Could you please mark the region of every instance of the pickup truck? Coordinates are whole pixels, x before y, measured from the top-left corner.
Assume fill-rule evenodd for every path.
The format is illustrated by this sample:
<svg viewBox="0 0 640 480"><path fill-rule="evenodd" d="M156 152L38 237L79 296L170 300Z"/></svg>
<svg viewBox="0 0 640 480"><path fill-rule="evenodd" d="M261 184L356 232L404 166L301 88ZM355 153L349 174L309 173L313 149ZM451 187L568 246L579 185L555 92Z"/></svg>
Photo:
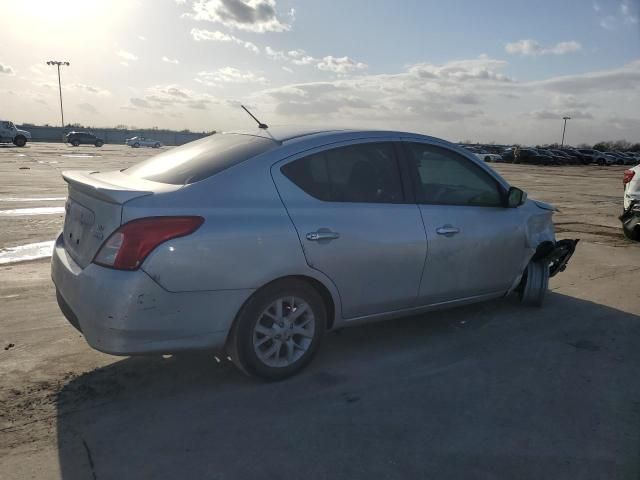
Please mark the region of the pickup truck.
<svg viewBox="0 0 640 480"><path fill-rule="evenodd" d="M31 135L30 132L23 130L15 128L17 127L10 121L0 120L0 143L12 143L19 147L23 147L26 145L27 141L31 139Z"/></svg>

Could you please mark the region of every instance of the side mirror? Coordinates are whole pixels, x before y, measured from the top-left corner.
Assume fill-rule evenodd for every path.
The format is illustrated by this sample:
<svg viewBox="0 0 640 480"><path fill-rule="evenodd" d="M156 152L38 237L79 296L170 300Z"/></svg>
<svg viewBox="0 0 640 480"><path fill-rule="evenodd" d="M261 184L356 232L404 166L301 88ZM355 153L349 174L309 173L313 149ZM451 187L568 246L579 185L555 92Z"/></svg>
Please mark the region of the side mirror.
<svg viewBox="0 0 640 480"><path fill-rule="evenodd" d="M525 202L527 198L527 194L522 190L516 187L510 187L507 193L506 200L506 208L515 208L521 205Z"/></svg>

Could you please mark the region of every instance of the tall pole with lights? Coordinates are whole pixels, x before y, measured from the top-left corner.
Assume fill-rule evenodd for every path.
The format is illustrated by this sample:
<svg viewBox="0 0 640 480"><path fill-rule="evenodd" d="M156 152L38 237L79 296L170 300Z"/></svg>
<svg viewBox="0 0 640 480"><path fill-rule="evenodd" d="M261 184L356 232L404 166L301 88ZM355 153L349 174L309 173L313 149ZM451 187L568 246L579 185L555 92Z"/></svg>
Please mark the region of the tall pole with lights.
<svg viewBox="0 0 640 480"><path fill-rule="evenodd" d="M65 125L64 120L63 106L62 97L61 83L60 68L62 66L68 66L71 64L67 61L56 61L52 60L50 61L46 61L47 65L53 66L57 66L58 79L59 85L59 95L60 101L61 117L63 134L64 136L64 129Z"/></svg>
<svg viewBox="0 0 640 480"><path fill-rule="evenodd" d="M561 149L563 147L564 143L565 134L567 121L568 120L572 118L568 116L564 116L563 118L564 122L563 129L561 145Z"/></svg>

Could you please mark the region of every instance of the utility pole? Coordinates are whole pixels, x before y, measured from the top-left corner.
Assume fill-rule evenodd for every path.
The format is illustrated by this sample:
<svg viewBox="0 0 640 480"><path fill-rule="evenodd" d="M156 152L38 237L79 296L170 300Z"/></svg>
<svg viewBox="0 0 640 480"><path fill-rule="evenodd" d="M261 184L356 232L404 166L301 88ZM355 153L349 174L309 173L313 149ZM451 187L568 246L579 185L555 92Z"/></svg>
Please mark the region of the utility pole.
<svg viewBox="0 0 640 480"><path fill-rule="evenodd" d="M50 61L46 61L47 65L53 66L57 66L58 79L59 85L59 90L60 106L61 112L62 134L64 138L64 128L65 128L63 108L62 95L61 85L60 66L68 66L71 64L67 61L56 61L52 60Z"/></svg>
<svg viewBox="0 0 640 480"><path fill-rule="evenodd" d="M562 135L561 148L563 147L565 135L567 120L571 119L572 118L568 116L564 116L563 118L564 122L563 131Z"/></svg>

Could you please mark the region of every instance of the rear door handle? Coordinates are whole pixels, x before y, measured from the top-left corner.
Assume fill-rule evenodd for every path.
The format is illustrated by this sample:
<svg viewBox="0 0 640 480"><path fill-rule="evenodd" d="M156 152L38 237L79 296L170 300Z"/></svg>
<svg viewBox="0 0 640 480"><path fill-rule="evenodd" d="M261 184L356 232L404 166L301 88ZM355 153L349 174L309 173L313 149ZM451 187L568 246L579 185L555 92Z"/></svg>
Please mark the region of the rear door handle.
<svg viewBox="0 0 640 480"><path fill-rule="evenodd" d="M436 229L436 233L440 235L451 236L452 236L460 232L461 231L457 228L451 225L447 225L449 224L443 226Z"/></svg>
<svg viewBox="0 0 640 480"><path fill-rule="evenodd" d="M319 230L319 231L307 233L306 236L307 240L311 241L332 240L338 239L340 237L339 233L330 231L325 231Z"/></svg>

